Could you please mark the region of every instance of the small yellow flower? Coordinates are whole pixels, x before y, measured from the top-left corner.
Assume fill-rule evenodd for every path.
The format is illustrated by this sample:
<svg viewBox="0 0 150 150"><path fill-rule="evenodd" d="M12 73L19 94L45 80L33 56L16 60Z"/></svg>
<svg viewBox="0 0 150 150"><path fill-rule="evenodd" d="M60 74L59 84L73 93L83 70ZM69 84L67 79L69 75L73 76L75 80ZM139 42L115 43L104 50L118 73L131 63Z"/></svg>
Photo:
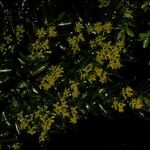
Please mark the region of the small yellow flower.
<svg viewBox="0 0 150 150"><path fill-rule="evenodd" d="M27 131L27 133L31 134L29 135L34 135L37 131L37 127L33 126L34 127L29 127Z"/></svg>
<svg viewBox="0 0 150 150"><path fill-rule="evenodd" d="M110 44L112 43L110 42L106 42L108 43L103 43L102 49L101 49L95 53L97 53L96 59L100 64L104 64L102 63L106 62L108 63L107 68L109 68L113 70L118 69L122 67L121 60L120 62L121 58L122 46L121 47L122 43L120 46L118 41L115 45Z"/></svg>
<svg viewBox="0 0 150 150"><path fill-rule="evenodd" d="M23 26L24 25L17 25L16 28L16 37L18 42L20 42L22 40L24 32L25 32L25 30Z"/></svg>
<svg viewBox="0 0 150 150"><path fill-rule="evenodd" d="M89 76L89 74L93 69L93 65L94 64L90 63L82 70L84 71L82 71L80 76L81 80L83 80Z"/></svg>
<svg viewBox="0 0 150 150"><path fill-rule="evenodd" d="M75 54L80 51L79 42L77 36L73 36L71 39L69 36L68 41L69 45L72 50L73 50L73 54Z"/></svg>
<svg viewBox="0 0 150 150"><path fill-rule="evenodd" d="M54 26L50 26L47 30L48 36L49 38L56 37L58 35L56 29L56 27Z"/></svg>
<svg viewBox="0 0 150 150"><path fill-rule="evenodd" d="M80 94L78 86L80 84L74 81L72 81L71 84L71 90L72 96L73 98L77 98L79 95Z"/></svg>
<svg viewBox="0 0 150 150"><path fill-rule="evenodd" d="M51 128L55 120L54 121L55 117L55 116L47 110L48 108L46 107L42 107L38 106L36 111L35 109L32 113L27 116L23 115L23 114L22 110L17 116L18 124L21 130L26 130L26 132L32 135L37 134L35 133L39 133L39 141L42 142L44 141L48 132Z"/></svg>
<svg viewBox="0 0 150 150"><path fill-rule="evenodd" d="M132 109L141 109L143 107L143 103L141 99L142 98L138 98L136 99L132 99L130 103L129 104Z"/></svg>
<svg viewBox="0 0 150 150"><path fill-rule="evenodd" d="M79 52L80 50L80 44L85 41L84 37L82 33L79 33L78 35L71 37L70 36L67 40L69 44L69 46L73 52L73 54L75 54Z"/></svg>
<svg viewBox="0 0 150 150"><path fill-rule="evenodd" d="M107 82L108 81L107 72L106 72L101 68L96 67L95 69L95 73L98 78L99 76L99 80L102 84Z"/></svg>
<svg viewBox="0 0 150 150"><path fill-rule="evenodd" d="M70 121L72 124L76 124L78 119L79 119L77 108L78 107L71 107L71 112Z"/></svg>
<svg viewBox="0 0 150 150"><path fill-rule="evenodd" d="M35 59L41 59L45 58L45 53L46 55L47 50L49 50L50 46L49 48L49 43L48 39L41 41L38 39L33 43L31 44L32 48L31 51L31 55L29 57L34 60Z"/></svg>
<svg viewBox="0 0 150 150"><path fill-rule="evenodd" d="M50 89L51 87L55 85L56 81L61 77L62 77L64 72L62 67L58 66L51 66L51 72L44 77L41 82L40 87L44 88L45 91L46 89L46 91Z"/></svg>
<svg viewBox="0 0 150 150"><path fill-rule="evenodd" d="M81 22L77 22L75 25L75 32L80 33L83 29L84 28L82 23Z"/></svg>
<svg viewBox="0 0 150 150"><path fill-rule="evenodd" d="M68 97L69 97L70 91L70 90L65 88L63 92L63 94L62 98L65 99Z"/></svg>
<svg viewBox="0 0 150 150"><path fill-rule="evenodd" d="M57 103L53 105L54 107L54 113L57 115L59 115L63 117L64 118L69 117L69 106L67 105L67 101L65 99L61 98L60 102L55 102Z"/></svg>
<svg viewBox="0 0 150 150"><path fill-rule="evenodd" d="M107 33L110 33L112 29L112 25L111 22L106 22L103 26L103 31Z"/></svg>
<svg viewBox="0 0 150 150"><path fill-rule="evenodd" d="M122 92L121 93L124 98L124 100L126 100L134 95L134 92L132 88L128 86L126 88L122 88Z"/></svg>
<svg viewBox="0 0 150 150"><path fill-rule="evenodd" d="M93 31L98 34L102 32L103 31L103 27L102 22L98 22L94 24L93 25Z"/></svg>
<svg viewBox="0 0 150 150"><path fill-rule="evenodd" d="M94 81L96 81L96 76L93 72L92 74L90 74L87 76L87 80L91 83Z"/></svg>
<svg viewBox="0 0 150 150"><path fill-rule="evenodd" d="M113 103L112 108L117 111L121 113L124 112L124 106L125 108L126 104L122 102L119 102L115 100L114 102L113 100Z"/></svg>
<svg viewBox="0 0 150 150"><path fill-rule="evenodd" d="M45 32L44 28L40 28L42 29L37 29L36 34L36 36L40 39L44 38L46 34L46 30Z"/></svg>

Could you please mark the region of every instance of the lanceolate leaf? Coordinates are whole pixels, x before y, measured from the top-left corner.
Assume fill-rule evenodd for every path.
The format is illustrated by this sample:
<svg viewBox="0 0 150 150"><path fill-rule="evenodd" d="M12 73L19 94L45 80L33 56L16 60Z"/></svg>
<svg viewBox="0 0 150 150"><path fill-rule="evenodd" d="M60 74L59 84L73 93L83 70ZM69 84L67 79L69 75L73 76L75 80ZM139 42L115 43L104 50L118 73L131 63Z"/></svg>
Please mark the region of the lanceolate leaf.
<svg viewBox="0 0 150 150"><path fill-rule="evenodd" d="M146 38L143 42L143 48L147 48L149 44L149 38Z"/></svg>
<svg viewBox="0 0 150 150"><path fill-rule="evenodd" d="M49 63L47 63L43 62L45 63L41 63L36 66L31 72L32 77L33 76L37 75L42 72L47 68L48 64Z"/></svg>
<svg viewBox="0 0 150 150"><path fill-rule="evenodd" d="M118 33L117 38L117 40L119 40L125 37L125 32L126 31L122 30Z"/></svg>
<svg viewBox="0 0 150 150"><path fill-rule="evenodd" d="M135 36L133 32L130 28L126 27L126 32L130 37L134 37Z"/></svg>

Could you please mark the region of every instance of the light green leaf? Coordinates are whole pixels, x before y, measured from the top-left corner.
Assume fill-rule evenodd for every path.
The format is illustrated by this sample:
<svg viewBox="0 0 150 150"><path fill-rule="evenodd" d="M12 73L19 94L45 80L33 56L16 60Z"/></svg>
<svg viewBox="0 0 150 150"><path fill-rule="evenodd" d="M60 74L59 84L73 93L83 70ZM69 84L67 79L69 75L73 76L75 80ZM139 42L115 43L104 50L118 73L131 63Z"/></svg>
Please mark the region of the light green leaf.
<svg viewBox="0 0 150 150"><path fill-rule="evenodd" d="M147 33L140 33L139 36L142 41L146 39L144 38L147 38Z"/></svg>
<svg viewBox="0 0 150 150"><path fill-rule="evenodd" d="M146 38L143 42L143 48L147 48L149 44L149 38Z"/></svg>
<svg viewBox="0 0 150 150"><path fill-rule="evenodd" d="M118 33L117 37L117 40L124 38L125 34L124 30L122 30Z"/></svg>
<svg viewBox="0 0 150 150"><path fill-rule="evenodd" d="M127 27L126 28L126 32L130 37L134 37L134 34L132 30Z"/></svg>
<svg viewBox="0 0 150 150"><path fill-rule="evenodd" d="M145 97L144 100L145 104L149 107L150 107L150 99L149 99Z"/></svg>

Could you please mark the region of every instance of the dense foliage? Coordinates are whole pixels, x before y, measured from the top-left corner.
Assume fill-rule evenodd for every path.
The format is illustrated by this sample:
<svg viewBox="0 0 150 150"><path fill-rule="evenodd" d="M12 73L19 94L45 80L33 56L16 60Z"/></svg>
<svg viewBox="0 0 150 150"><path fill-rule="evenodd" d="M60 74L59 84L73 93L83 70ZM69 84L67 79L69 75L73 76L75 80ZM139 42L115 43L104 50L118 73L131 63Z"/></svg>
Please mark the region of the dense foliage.
<svg viewBox="0 0 150 150"><path fill-rule="evenodd" d="M140 118L149 119L148 116L150 109L150 53L149 49L150 35L150 1L113 0L111 1L107 0L75 1L68 2L64 0L55 0L51 1L47 0L30 1L26 0L15 0L11 2L2 0L0 3L0 15L1 20L0 25L0 103L1 110L0 115L0 123L1 127L0 136L0 148L5 149L6 145L10 149L20 149L21 145L20 140L22 135L30 135L37 138L41 146L45 143L53 132L64 130L68 126L74 126L79 120L87 118L89 114L100 115L102 114L111 119L121 116L122 118L124 113L128 112L137 114Z"/></svg>

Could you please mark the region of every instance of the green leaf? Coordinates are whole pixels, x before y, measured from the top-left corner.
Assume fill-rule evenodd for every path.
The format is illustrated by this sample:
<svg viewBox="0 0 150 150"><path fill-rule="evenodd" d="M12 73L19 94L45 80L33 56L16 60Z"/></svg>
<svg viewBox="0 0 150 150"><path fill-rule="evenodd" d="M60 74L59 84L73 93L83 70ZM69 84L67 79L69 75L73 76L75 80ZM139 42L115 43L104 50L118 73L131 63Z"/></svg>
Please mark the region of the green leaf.
<svg viewBox="0 0 150 150"><path fill-rule="evenodd" d="M150 99L145 97L144 96L144 101L147 106L150 107Z"/></svg>
<svg viewBox="0 0 150 150"><path fill-rule="evenodd" d="M142 41L146 39L144 38L147 38L147 33L140 33L139 36Z"/></svg>
<svg viewBox="0 0 150 150"><path fill-rule="evenodd" d="M134 34L132 30L127 27L126 28L126 32L130 37L134 37Z"/></svg>
<svg viewBox="0 0 150 150"><path fill-rule="evenodd" d="M34 76L42 72L47 68L48 64L49 63L44 63L40 64L36 67L35 68L32 72L31 70L31 75Z"/></svg>
<svg viewBox="0 0 150 150"><path fill-rule="evenodd" d="M58 15L57 20L58 21L62 21L66 13L64 12L62 12Z"/></svg>
<svg viewBox="0 0 150 150"><path fill-rule="evenodd" d="M110 0L98 0L101 4L99 6L100 8L109 6L110 2Z"/></svg>
<svg viewBox="0 0 150 150"><path fill-rule="evenodd" d="M117 37L117 40L124 38L125 34L124 30L122 30L118 33Z"/></svg>
<svg viewBox="0 0 150 150"><path fill-rule="evenodd" d="M24 88L28 86L28 82L26 81L22 81L18 83L17 86L19 88Z"/></svg>
<svg viewBox="0 0 150 150"><path fill-rule="evenodd" d="M149 38L146 38L143 42L143 48L147 48L149 44Z"/></svg>

